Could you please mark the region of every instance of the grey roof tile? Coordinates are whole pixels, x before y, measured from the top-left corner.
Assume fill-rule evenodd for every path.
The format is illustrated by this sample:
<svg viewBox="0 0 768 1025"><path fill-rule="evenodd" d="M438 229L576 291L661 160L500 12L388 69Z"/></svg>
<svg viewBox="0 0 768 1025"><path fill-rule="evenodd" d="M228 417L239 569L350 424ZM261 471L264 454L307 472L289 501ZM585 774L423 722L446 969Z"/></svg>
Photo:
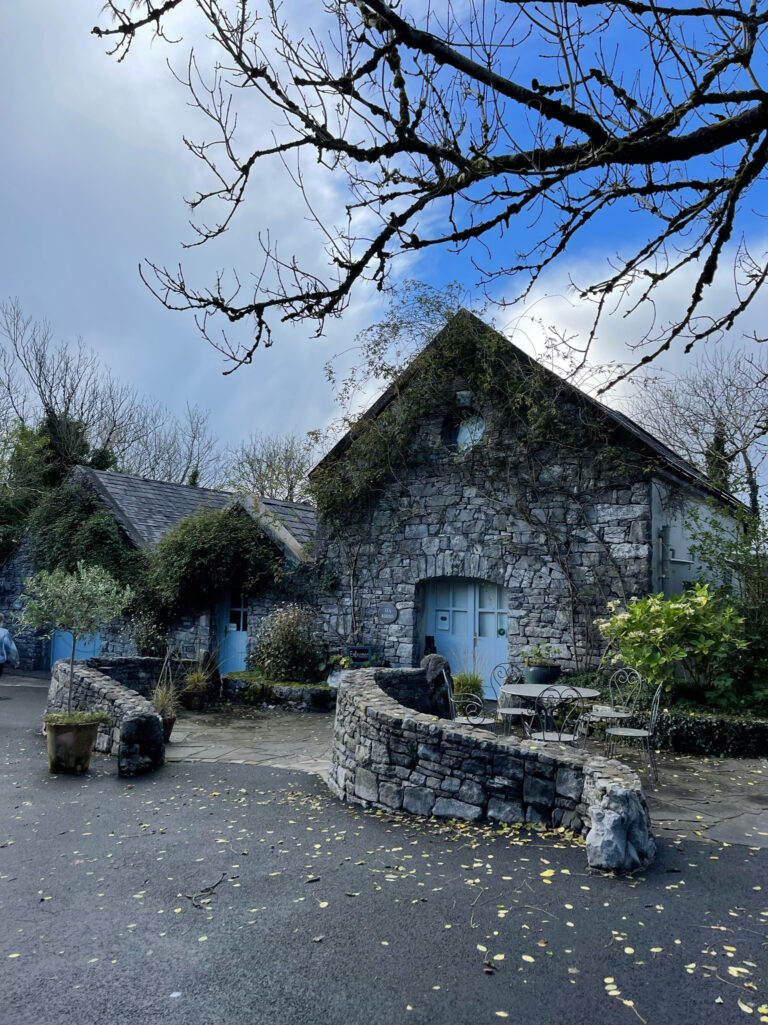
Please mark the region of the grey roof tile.
<svg viewBox="0 0 768 1025"><path fill-rule="evenodd" d="M239 501L232 493L153 480L85 467L76 467L76 473L85 483L89 484L112 513L133 544L140 548L155 544L180 522L200 510L221 510ZM304 503L293 503L264 498L261 502L301 547L314 537L315 513L311 506ZM243 504L259 520L258 515L246 500ZM280 541L269 528L269 524L264 524L271 536Z"/></svg>

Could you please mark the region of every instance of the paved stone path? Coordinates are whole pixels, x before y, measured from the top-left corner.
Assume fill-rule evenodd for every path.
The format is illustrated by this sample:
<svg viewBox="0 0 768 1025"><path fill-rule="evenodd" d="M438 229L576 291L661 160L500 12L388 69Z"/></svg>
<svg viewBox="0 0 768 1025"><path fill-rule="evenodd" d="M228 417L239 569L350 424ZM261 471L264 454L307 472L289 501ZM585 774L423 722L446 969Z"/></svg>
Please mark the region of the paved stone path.
<svg viewBox="0 0 768 1025"><path fill-rule="evenodd" d="M709 759L659 754L659 784L651 788L636 751L630 748L624 759L641 773L655 833L678 839L693 837L746 846L768 848L768 759ZM298 770L327 777L334 715L326 713L292 712L275 709L248 709L249 719L222 712L195 713L182 711L166 751L167 761L216 762L266 766ZM0 686L47 687L45 674L25 675L8 673L0 679Z"/></svg>
<svg viewBox="0 0 768 1025"><path fill-rule="evenodd" d="M261 765L298 770L318 774L326 778L329 766L333 715L328 713L299 712L269 709L248 711L253 718L240 718L224 713L207 713L182 712L174 725L171 741L166 747L166 760L171 761L220 762Z"/></svg>

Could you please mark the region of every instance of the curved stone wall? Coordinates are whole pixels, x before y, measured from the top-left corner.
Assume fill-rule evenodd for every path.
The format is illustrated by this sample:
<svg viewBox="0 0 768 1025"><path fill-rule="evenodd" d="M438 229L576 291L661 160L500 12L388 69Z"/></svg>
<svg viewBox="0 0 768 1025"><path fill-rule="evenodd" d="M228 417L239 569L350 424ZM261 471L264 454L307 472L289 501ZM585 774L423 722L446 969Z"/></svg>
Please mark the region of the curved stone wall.
<svg viewBox="0 0 768 1025"><path fill-rule="evenodd" d="M76 662L74 666L71 706L73 710L91 711L104 710L110 717L110 724L99 726L95 749L106 754L117 754L119 776L130 776L162 766L165 762L162 720L148 700L136 691L84 662ZM59 660L52 666L46 713L67 711L68 703L70 669L68 660Z"/></svg>
<svg viewBox="0 0 768 1025"><path fill-rule="evenodd" d="M472 821L487 820L563 827L586 836L588 862L591 867L629 871L650 862L656 854L648 810L638 776L620 762L592 756L567 745L537 743L513 737L504 738L430 714L426 675L422 669L368 669L343 672L339 683L329 785L340 799L372 807Z"/></svg>

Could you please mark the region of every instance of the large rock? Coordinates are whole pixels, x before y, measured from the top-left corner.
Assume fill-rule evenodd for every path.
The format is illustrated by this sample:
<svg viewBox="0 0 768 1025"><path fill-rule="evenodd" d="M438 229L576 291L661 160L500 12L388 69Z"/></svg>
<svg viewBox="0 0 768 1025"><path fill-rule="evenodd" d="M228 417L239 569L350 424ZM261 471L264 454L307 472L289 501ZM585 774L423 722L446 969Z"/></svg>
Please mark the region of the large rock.
<svg viewBox="0 0 768 1025"><path fill-rule="evenodd" d="M155 713L147 712L128 716L122 721L118 754L118 775L123 776L133 776L153 769L163 765L165 761L165 751L162 722L161 718Z"/></svg>
<svg viewBox="0 0 768 1025"><path fill-rule="evenodd" d="M599 785L591 794L600 800L589 805L589 812L592 825L586 837L588 865L607 870L630 871L648 864L655 858L656 845L651 832L647 806L641 791L628 788L619 783L612 782L600 793ZM591 787L585 787L585 792L591 791Z"/></svg>

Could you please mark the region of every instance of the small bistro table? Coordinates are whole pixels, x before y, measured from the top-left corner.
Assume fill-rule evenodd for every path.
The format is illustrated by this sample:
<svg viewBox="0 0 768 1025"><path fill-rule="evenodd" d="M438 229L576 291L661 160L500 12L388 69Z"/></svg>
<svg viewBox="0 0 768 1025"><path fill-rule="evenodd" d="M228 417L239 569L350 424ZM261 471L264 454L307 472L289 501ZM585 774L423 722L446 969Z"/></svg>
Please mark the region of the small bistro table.
<svg viewBox="0 0 768 1025"><path fill-rule="evenodd" d="M544 691L559 692L561 696L566 692L576 692L581 699L587 700L599 697L600 693L598 690L573 686L566 683L558 683L546 685L518 683L520 684L504 684L499 691L500 696L505 695L524 698L532 701L539 697Z"/></svg>
<svg viewBox="0 0 768 1025"><path fill-rule="evenodd" d="M561 697L566 694L576 693L581 700L588 700L599 696L600 692L594 689L577 687L564 682L550 685L545 685L518 683L502 685L499 690L499 703L497 711L503 722L504 730L511 729L511 719L525 714L525 709L518 707L506 707L501 704L502 696L520 698L533 703L542 693L547 692Z"/></svg>

